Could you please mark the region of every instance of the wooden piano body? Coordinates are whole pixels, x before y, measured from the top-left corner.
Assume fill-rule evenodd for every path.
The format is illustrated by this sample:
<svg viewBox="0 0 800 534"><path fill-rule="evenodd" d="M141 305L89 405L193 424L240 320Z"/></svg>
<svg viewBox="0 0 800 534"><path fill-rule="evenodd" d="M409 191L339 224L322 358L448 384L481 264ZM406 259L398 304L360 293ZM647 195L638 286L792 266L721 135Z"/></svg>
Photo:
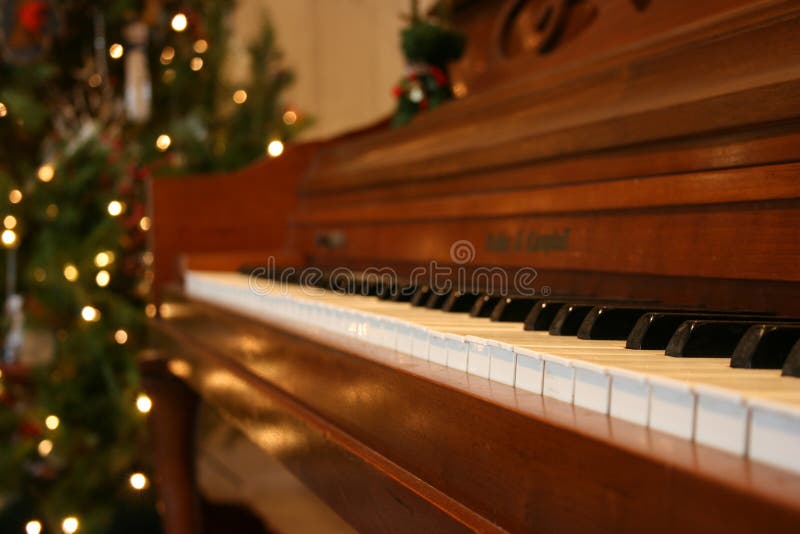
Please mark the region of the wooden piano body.
<svg viewBox="0 0 800 534"><path fill-rule="evenodd" d="M275 261L281 265L360 269L390 267L405 277L418 267L499 268L510 276L534 268L533 288L544 294L651 301L661 305L761 311L800 317L800 151L800 2L753 0L513 0L457 2L455 21L469 36L467 55L452 69L459 100L419 117L402 130L375 129L331 141L288 147L285 155L232 176L153 182L155 270L163 316L154 323L171 376L160 376L150 361L147 376L155 400L154 423L166 425L155 435L167 520L175 532L190 531L198 520L187 408L198 401L180 387L176 375L358 531L519 531L752 530L790 531L800 525L800 476L554 400L372 346L359 347L312 331L283 330L192 299L178 290L163 290L184 268L230 270Z"/></svg>

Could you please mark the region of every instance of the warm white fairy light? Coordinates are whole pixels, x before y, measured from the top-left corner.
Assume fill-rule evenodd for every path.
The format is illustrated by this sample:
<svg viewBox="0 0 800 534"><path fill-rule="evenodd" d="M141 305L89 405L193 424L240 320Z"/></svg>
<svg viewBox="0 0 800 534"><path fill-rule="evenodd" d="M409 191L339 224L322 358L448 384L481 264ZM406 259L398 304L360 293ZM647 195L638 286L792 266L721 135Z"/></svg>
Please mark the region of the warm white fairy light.
<svg viewBox="0 0 800 534"><path fill-rule="evenodd" d="M275 158L279 156L283 153L284 149L284 144L279 140L273 140L269 142L267 148L267 152L269 156Z"/></svg>
<svg viewBox="0 0 800 534"><path fill-rule="evenodd" d="M148 481L146 476L143 473L137 472L130 475L129 479L129 483L132 488L139 491L144 489L146 486Z"/></svg>
<svg viewBox="0 0 800 534"><path fill-rule="evenodd" d="M48 429L53 430L57 429L60 423L60 419L55 415L51 414L46 417L45 421L45 425Z"/></svg>
<svg viewBox="0 0 800 534"><path fill-rule="evenodd" d="M160 151L166 151L171 145L172 141L169 135L165 134L162 134L157 137L156 142L156 148Z"/></svg>
<svg viewBox="0 0 800 534"><path fill-rule="evenodd" d="M49 455L52 451L53 447L53 442L48 439L43 439L38 443L37 450L40 456L45 457Z"/></svg>
<svg viewBox="0 0 800 534"><path fill-rule="evenodd" d="M13 204L17 204L21 201L23 197L22 192L18 189L12 189L9 193L9 201Z"/></svg>
<svg viewBox="0 0 800 534"><path fill-rule="evenodd" d="M199 54L205 53L208 49L208 42L204 39L200 39L194 42L193 49L194 51Z"/></svg>
<svg viewBox="0 0 800 534"><path fill-rule="evenodd" d="M109 272L105 270L100 270L97 274L95 279L96 283L99 287L107 287L110 281L110 276Z"/></svg>
<svg viewBox="0 0 800 534"><path fill-rule="evenodd" d="M296 112L292 110L287 110L282 116L283 122L287 125L292 125L296 123L298 117Z"/></svg>
<svg viewBox="0 0 800 534"><path fill-rule="evenodd" d="M50 163L45 163L38 168L37 175L38 179L43 182L46 183L50 182L54 178L55 172L54 166Z"/></svg>
<svg viewBox="0 0 800 534"><path fill-rule="evenodd" d="M11 247L16 243L17 237L16 233L10 229L5 229L0 236L0 240L2 240L2 244L7 247Z"/></svg>
<svg viewBox="0 0 800 534"><path fill-rule="evenodd" d="M168 65L174 58L175 54L175 50L172 46L167 46L163 48L160 56L160 62L164 65Z"/></svg>
<svg viewBox="0 0 800 534"><path fill-rule="evenodd" d="M85 322L97 322L100 318L100 311L92 306L87 305L82 308L81 312L81 316Z"/></svg>
<svg viewBox="0 0 800 534"><path fill-rule="evenodd" d="M152 401L145 393L141 393L137 396L136 403L136 407L139 412L144 413L148 413L152 408Z"/></svg>
<svg viewBox="0 0 800 534"><path fill-rule="evenodd" d="M139 224L139 228L143 231L149 231L151 227L151 221L150 217L146 216L144 216L140 219Z"/></svg>
<svg viewBox="0 0 800 534"><path fill-rule="evenodd" d="M7 107L3 102L0 102L0 118L1 118L6 116L8 112Z"/></svg>
<svg viewBox="0 0 800 534"><path fill-rule="evenodd" d="M50 203L46 208L45 213L48 218L52 220L56 218L59 212L59 208L58 207L55 203Z"/></svg>
<svg viewBox="0 0 800 534"><path fill-rule="evenodd" d="M66 280L70 282L73 282L77 280L79 276L79 272L77 268L74 264L69 263L64 266L63 270L63 274Z"/></svg>
<svg viewBox="0 0 800 534"><path fill-rule="evenodd" d="M104 267L108 266L111 262L111 257L109 252L105 251L101 251L96 254L94 258L94 262L97 267Z"/></svg>
<svg viewBox="0 0 800 534"><path fill-rule="evenodd" d="M123 56L124 52L124 47L118 43L113 43L109 48L109 56L113 59L119 59Z"/></svg>
<svg viewBox="0 0 800 534"><path fill-rule="evenodd" d="M185 14L181 13L176 13L173 17L171 21L171 26L174 31L179 32L185 31L188 25L188 20Z"/></svg>
<svg viewBox="0 0 800 534"><path fill-rule="evenodd" d="M242 104L247 101L248 96L246 91L242 89L237 89L233 94L232 98L235 104Z"/></svg>
<svg viewBox="0 0 800 534"><path fill-rule="evenodd" d="M99 87L102 83L102 76L98 73L93 73L88 79L88 84L90 87L95 88Z"/></svg>
<svg viewBox="0 0 800 534"><path fill-rule="evenodd" d="M126 343L128 339L128 335L126 331L125 330L120 328L115 331L114 336L115 341L119 344L122 345Z"/></svg>
<svg viewBox="0 0 800 534"><path fill-rule="evenodd" d="M145 313L148 318L155 318L157 313L157 308L154 303L150 303L145 306Z"/></svg>
<svg viewBox="0 0 800 534"><path fill-rule="evenodd" d="M191 59L190 64L190 69L193 71L198 71L202 69L204 63L202 58L198 57L195 57Z"/></svg>
<svg viewBox="0 0 800 534"><path fill-rule="evenodd" d="M4 218L3 223L5 228L10 230L16 227L17 223L17 219L12 215L9 215Z"/></svg>
<svg viewBox="0 0 800 534"><path fill-rule="evenodd" d="M40 534L42 530L42 525L40 521L36 520L32 520L27 522L25 526L25 530L26 534Z"/></svg>
<svg viewBox="0 0 800 534"><path fill-rule="evenodd" d="M108 203L107 210L110 215L115 217L121 214L123 210L123 204L117 200L113 200Z"/></svg>
<svg viewBox="0 0 800 534"><path fill-rule="evenodd" d="M65 534L73 534L78 531L79 527L79 522L77 518L73 516L70 516L63 519L62 524L62 529Z"/></svg>

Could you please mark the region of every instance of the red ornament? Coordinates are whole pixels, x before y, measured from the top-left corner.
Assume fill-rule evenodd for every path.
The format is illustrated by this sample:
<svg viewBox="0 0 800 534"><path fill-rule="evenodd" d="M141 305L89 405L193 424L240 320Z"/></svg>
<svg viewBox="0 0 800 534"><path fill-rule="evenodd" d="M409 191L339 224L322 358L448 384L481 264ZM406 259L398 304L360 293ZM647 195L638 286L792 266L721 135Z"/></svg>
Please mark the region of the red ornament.
<svg viewBox="0 0 800 534"><path fill-rule="evenodd" d="M27 31L32 34L39 35L45 22L45 18L47 14L48 7L45 1L39 0L36 0L27 2L21 6L18 11L18 19L21 26Z"/></svg>
<svg viewBox="0 0 800 534"><path fill-rule="evenodd" d="M404 92L402 87L398 84L399 85L395 85L392 89L392 93L395 98L400 98Z"/></svg>
<svg viewBox="0 0 800 534"><path fill-rule="evenodd" d="M447 77L445 73L439 68L435 66L430 66L429 70L431 75L439 86L443 86L447 84Z"/></svg>

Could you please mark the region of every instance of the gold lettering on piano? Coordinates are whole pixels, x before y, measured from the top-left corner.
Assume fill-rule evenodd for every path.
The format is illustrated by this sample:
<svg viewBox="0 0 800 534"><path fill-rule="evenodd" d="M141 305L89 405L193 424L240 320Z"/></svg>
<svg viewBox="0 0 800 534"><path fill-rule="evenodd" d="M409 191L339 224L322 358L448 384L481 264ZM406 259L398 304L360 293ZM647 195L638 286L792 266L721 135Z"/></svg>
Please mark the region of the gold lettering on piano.
<svg viewBox="0 0 800 534"><path fill-rule="evenodd" d="M544 252L568 250L570 229L566 228L560 231L555 231L548 233L541 233L536 230L520 230L514 234L507 232L488 233L486 241L487 251L504 253L517 252Z"/></svg>

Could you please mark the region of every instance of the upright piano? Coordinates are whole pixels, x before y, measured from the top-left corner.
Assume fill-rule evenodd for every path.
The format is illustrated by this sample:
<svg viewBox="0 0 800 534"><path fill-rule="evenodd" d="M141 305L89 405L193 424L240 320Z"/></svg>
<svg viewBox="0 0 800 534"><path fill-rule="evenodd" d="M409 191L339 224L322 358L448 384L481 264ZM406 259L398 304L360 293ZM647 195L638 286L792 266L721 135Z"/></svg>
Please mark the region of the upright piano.
<svg viewBox="0 0 800 534"><path fill-rule="evenodd" d="M401 130L382 125L331 140L291 145L282 156L227 175L156 179L152 187L153 239L158 317L152 321L153 349L143 359L144 382L153 400L153 446L167 532L211 531L207 465L229 483L223 500L248 506L268 529L383 532L508 531L798 531L800 518L800 3L796 0L478 0L456 2L452 22L469 36L467 51L451 72L456 100L419 116ZM226 440L212 430L221 427L241 438L239 452L216 457ZM279 488L298 496L294 517Z"/></svg>

